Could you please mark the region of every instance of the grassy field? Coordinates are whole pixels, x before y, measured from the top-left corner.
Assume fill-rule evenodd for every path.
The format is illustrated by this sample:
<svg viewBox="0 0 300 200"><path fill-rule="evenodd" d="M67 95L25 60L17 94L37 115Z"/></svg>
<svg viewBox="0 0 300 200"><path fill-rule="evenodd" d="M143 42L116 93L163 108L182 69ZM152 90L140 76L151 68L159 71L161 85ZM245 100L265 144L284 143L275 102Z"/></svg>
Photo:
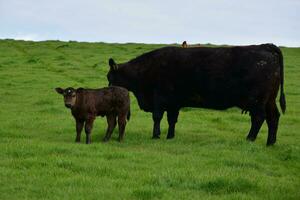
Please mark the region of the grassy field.
<svg viewBox="0 0 300 200"><path fill-rule="evenodd" d="M165 116L162 123L162 138L158 140L151 140L152 132L152 122L151 115L140 110L134 97L132 95L132 116L125 133L125 141L121 143L117 142L117 130L109 143L101 143L106 127L106 119L97 118L92 135L92 145L84 145L85 133L80 144L75 144L75 123L69 111L64 107L62 97L55 92L53 88L66 86L95 88L107 86L106 74L108 70L108 58L112 57L118 62L126 61L148 51L165 45L125 44L88 43L51 41L41 42L30 42L7 40L0 40L0 126L0 199L141 199L300 199L300 78L300 48L282 48L285 61L285 87L287 102L287 113L281 116L276 145L268 148L265 146L267 135L267 128L265 123L255 143L249 143L245 139L250 127L250 118L235 108L224 111L219 111L189 108L181 110L174 140L166 140L167 123Z"/></svg>

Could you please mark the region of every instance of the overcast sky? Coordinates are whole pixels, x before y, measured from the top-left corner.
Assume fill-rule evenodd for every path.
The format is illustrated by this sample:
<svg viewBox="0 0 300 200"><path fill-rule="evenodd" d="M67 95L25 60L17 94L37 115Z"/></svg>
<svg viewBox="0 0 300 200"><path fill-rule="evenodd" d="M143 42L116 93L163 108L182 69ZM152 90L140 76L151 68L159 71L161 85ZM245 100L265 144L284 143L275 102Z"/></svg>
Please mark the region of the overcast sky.
<svg viewBox="0 0 300 200"><path fill-rule="evenodd" d="M82 0L0 0L0 39L9 38L29 40L65 40L114 42L165 43L181 43L184 39L189 43L200 43L233 44L237 45L244 44L273 43L278 45L293 46L300 46L300 0L203 0L196 1L186 0L182 1L172 0Z"/></svg>

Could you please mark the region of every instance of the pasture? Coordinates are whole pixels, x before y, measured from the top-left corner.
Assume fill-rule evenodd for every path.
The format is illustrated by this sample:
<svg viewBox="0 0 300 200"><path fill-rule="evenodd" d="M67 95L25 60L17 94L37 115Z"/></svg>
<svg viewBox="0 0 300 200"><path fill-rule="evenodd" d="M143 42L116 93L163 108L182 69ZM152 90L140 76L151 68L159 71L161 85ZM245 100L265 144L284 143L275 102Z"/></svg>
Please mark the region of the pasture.
<svg viewBox="0 0 300 200"><path fill-rule="evenodd" d="M166 140L167 124L165 116L162 122L162 134L160 140L152 140L152 114L141 111L138 107L135 97L131 94L131 119L127 125L124 143L117 142L117 128L109 143L101 143L106 127L106 118L97 118L93 128L91 145L84 145L86 134L82 133L81 144L75 144L75 122L69 110L64 107L62 98L54 91L54 87L78 87L95 88L107 86L106 74L109 68L107 62L111 56L117 63L124 62L140 54L166 45L134 44L116 44L49 41L41 42L31 42L8 40L0 40L0 149L0 199L209 199L300 199L300 145L300 48L282 48L285 65L285 91L287 102L287 113L280 118L277 143L271 147L266 147L267 127L265 122L255 143L247 142L245 138L250 128L250 116L241 114L240 109L234 108L224 111L186 108L180 111L174 140Z"/></svg>

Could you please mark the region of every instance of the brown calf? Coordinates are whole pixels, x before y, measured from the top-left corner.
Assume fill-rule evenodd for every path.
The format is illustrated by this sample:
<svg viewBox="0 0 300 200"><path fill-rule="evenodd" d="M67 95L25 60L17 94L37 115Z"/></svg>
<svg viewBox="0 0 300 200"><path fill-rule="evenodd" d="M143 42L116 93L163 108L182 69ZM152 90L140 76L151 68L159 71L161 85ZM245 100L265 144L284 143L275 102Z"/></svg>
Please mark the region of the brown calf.
<svg viewBox="0 0 300 200"><path fill-rule="evenodd" d="M128 121L130 117L130 100L128 91L125 88L112 86L113 87L109 87L98 89L85 89L81 88L75 89L70 87L65 89L60 88L56 88L57 93L64 95L64 102L66 107L71 109L71 112L76 121L76 130L77 134L75 142L80 142L81 131L85 123L86 144L91 144L91 133L94 121L97 116L106 116L108 125L105 137L104 137L103 141L107 141L109 140L116 125L116 120L118 117L119 135L119 141L122 141L124 134L126 123L126 117Z"/></svg>

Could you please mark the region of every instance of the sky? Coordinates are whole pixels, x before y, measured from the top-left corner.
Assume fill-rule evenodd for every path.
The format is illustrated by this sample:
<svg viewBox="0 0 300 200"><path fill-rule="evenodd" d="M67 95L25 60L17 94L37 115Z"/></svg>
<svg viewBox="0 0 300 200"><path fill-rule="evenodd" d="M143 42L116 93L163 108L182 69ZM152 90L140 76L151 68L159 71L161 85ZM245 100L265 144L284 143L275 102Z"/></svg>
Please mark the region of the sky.
<svg viewBox="0 0 300 200"><path fill-rule="evenodd" d="M166 44L181 43L185 40L189 43L203 43L242 45L268 43L285 46L300 47L300 0L193 0L117 0L44 0L0 0L0 39L17 39L38 41L47 40L60 40L67 41L71 40L93 42L112 42L125 43L129 42L146 43L162 43Z"/></svg>

